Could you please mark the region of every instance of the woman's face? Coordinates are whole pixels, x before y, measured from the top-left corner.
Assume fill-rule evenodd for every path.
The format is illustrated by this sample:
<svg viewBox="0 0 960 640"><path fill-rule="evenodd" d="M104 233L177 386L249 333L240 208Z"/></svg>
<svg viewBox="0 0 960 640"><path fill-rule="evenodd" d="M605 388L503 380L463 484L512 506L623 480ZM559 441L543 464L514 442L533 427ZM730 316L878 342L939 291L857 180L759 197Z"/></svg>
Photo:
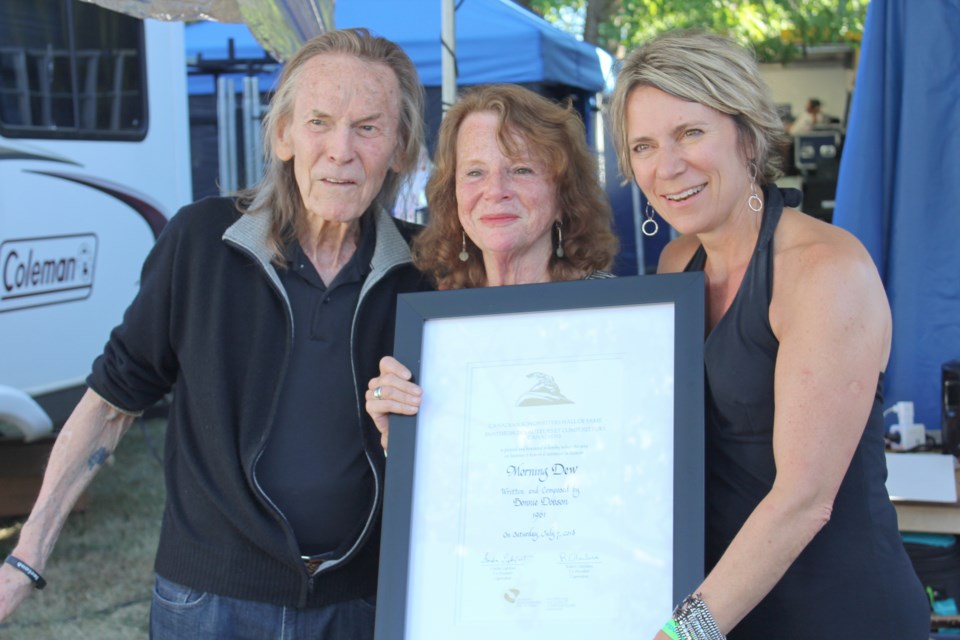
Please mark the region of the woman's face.
<svg viewBox="0 0 960 640"><path fill-rule="evenodd" d="M542 253L546 261L552 249L551 225L560 218L556 203L556 184L542 161L529 154L527 141L517 139L519 157L508 158L499 147L497 138L498 116L493 112L476 112L467 116L461 124L457 138L456 165L456 193L459 219L467 235L481 250L486 258L492 254L502 254L514 258L523 258Z"/></svg>
<svg viewBox="0 0 960 640"><path fill-rule="evenodd" d="M734 215L747 210L746 203L751 191L751 180L739 142L735 123L731 117L699 103L685 101L655 88L645 86L634 89L627 98L626 113L626 126L632 172L638 185L658 213L681 234L710 232L720 227Z"/></svg>

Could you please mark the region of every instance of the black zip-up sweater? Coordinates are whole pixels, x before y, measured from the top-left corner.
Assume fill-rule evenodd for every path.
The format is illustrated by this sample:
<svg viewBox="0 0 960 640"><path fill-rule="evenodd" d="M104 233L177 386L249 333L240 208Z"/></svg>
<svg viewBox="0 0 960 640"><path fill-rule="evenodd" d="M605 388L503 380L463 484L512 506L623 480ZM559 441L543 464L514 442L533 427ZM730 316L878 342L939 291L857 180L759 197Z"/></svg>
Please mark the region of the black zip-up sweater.
<svg viewBox="0 0 960 640"><path fill-rule="evenodd" d="M232 199L209 198L183 208L166 227L143 267L140 290L94 365L87 384L107 401L126 411L135 412L148 407L175 388L167 428L164 460L167 495L155 568L165 578L200 591L291 607L314 607L375 594L384 463L378 433L362 407L367 381L378 373L378 359L392 351L396 293L425 289L421 276L412 266L408 244L417 227L392 218L385 211L369 211L375 217L376 245L369 274L363 286L351 329L352 374L356 390L357 423L377 487L365 522L356 524L358 533L312 576L308 575L291 528L265 498L252 471L267 439L287 367L294 329L289 302L271 263L265 242L270 223L269 214L239 214Z"/></svg>

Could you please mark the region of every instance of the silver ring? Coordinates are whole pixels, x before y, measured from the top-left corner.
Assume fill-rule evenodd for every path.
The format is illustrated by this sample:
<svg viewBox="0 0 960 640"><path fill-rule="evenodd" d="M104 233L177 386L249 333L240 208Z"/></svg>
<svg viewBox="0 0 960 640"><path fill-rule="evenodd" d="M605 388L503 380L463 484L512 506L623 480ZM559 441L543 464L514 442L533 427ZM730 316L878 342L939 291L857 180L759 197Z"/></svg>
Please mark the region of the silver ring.
<svg viewBox="0 0 960 640"><path fill-rule="evenodd" d="M378 400L382 399L382 388L383 387L379 386L374 389L373 394L374 398Z"/></svg>

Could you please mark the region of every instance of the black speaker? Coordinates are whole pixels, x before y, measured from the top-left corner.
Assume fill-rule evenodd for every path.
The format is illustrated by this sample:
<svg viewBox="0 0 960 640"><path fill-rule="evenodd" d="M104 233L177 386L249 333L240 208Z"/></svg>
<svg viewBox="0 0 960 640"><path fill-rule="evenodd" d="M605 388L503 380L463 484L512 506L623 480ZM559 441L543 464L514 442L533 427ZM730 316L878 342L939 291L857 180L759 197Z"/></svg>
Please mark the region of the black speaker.
<svg viewBox="0 0 960 640"><path fill-rule="evenodd" d="M954 360L942 364L942 429L941 433L944 453L955 455L960 455L960 360Z"/></svg>

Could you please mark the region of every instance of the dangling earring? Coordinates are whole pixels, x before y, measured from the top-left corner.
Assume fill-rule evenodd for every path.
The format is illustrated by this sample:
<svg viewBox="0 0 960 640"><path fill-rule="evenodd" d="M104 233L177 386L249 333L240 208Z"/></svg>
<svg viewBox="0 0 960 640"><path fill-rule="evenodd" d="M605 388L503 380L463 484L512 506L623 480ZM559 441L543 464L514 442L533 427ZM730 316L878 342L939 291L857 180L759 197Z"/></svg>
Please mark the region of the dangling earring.
<svg viewBox="0 0 960 640"><path fill-rule="evenodd" d="M461 251L458 256L459 260L462 262L467 262L470 256L467 250L465 231L462 231L462 244Z"/></svg>
<svg viewBox="0 0 960 640"><path fill-rule="evenodd" d="M555 224L557 232L557 244L555 252L557 258L563 258L565 254L562 244L562 232L560 222L556 220Z"/></svg>
<svg viewBox="0 0 960 640"><path fill-rule="evenodd" d="M641 225L641 231L646 237L651 237L657 234L659 227L657 220L654 217L655 211L650 204L649 200L647 200L645 208L645 214L646 218Z"/></svg>
<svg viewBox="0 0 960 640"><path fill-rule="evenodd" d="M751 161L748 166L750 171L751 193L747 202L748 206L753 212L758 213L762 211L763 207L763 202L756 190L756 182L758 175L758 169L755 162Z"/></svg>

